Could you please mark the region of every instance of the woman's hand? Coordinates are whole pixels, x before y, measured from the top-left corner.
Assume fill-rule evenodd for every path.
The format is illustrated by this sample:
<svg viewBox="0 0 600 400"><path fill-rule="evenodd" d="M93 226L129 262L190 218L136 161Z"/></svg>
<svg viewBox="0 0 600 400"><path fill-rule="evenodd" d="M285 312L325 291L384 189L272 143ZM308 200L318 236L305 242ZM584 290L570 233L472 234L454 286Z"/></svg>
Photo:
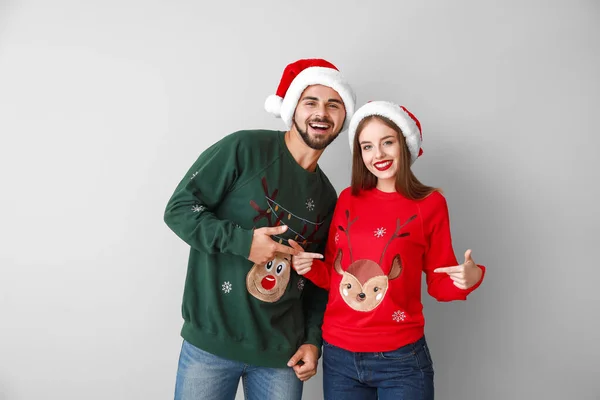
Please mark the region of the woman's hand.
<svg viewBox="0 0 600 400"><path fill-rule="evenodd" d="M303 275L311 270L312 264L314 259L322 259L324 255L317 253L312 253L304 252L304 249L295 241L290 239L288 242L291 247L298 251L298 253L292 256L292 265L293 267L299 275Z"/></svg>
<svg viewBox="0 0 600 400"><path fill-rule="evenodd" d="M465 262L457 266L438 268L433 271L436 273L447 273L453 281L455 286L461 289L469 289L479 282L482 276L483 271L474 261L471 256L472 250L468 249L465 253Z"/></svg>

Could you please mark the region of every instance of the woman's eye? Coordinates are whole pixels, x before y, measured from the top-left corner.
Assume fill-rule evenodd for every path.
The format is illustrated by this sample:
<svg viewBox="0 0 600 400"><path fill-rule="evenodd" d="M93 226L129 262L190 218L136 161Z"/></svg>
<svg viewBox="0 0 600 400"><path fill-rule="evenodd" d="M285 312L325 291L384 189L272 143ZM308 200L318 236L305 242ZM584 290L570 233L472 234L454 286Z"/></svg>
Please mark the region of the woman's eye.
<svg viewBox="0 0 600 400"><path fill-rule="evenodd" d="M365 145L363 148L364 151L366 151L370 150L372 146L370 145Z"/></svg>

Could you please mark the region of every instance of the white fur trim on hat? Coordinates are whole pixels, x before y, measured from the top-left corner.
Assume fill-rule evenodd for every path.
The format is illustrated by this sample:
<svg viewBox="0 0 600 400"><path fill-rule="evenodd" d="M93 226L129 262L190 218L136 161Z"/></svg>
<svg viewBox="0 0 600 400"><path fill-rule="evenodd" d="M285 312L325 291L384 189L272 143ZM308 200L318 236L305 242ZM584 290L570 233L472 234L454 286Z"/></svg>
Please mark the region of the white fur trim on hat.
<svg viewBox="0 0 600 400"><path fill-rule="evenodd" d="M351 117L354 113L355 101L355 95L352 89L344 79L339 71L331 68L319 67L310 67L305 69L296 76L290 85L282 102L280 108L280 116L289 130L292 125L292 121L294 113L301 95L308 86L315 85L323 85L334 89L340 96L344 104L346 115L343 130L348 129Z"/></svg>
<svg viewBox="0 0 600 400"><path fill-rule="evenodd" d="M372 101L359 108L351 119L348 135L351 152L354 148L354 137L359 123L365 118L373 115L386 117L396 124L401 130L406 141L407 146L411 155L411 164L415 162L418 157L421 146L421 133L416 123L399 105L385 101Z"/></svg>

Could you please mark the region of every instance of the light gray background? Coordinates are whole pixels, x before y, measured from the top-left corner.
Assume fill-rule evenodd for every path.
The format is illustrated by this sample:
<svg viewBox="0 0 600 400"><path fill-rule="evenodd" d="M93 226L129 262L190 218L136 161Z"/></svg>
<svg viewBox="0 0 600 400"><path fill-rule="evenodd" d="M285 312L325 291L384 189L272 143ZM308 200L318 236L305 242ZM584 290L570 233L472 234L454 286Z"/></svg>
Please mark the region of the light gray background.
<svg viewBox="0 0 600 400"><path fill-rule="evenodd" d="M434 358L438 399L600 399L598 261L600 219L597 205L600 164L597 118L600 113L600 4L596 1L284 1L232 2L111 0L95 1L0 1L0 205L0 399L171 399L180 345L180 307L188 249L162 222L163 209L177 183L201 151L225 135L241 128L283 128L283 124L262 110L265 97L274 92L285 64L302 57L324 57L336 63L355 87L360 105L372 98L403 103L423 121L425 154L414 166L419 179L444 188L451 212L454 246L459 260L467 247L473 248L475 260L489 267L486 283L466 303L440 304L425 296L426 332ZM339 192L349 184L350 156L345 133L326 151L321 163ZM321 399L321 374L306 384L304 399Z"/></svg>

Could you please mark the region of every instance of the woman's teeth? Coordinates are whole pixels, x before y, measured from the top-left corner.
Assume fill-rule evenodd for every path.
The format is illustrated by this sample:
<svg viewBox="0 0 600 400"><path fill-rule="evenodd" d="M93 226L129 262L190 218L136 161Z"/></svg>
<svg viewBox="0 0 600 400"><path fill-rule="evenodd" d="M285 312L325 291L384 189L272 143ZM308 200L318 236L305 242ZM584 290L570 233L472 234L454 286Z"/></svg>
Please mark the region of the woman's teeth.
<svg viewBox="0 0 600 400"><path fill-rule="evenodd" d="M392 163L393 162L389 160L387 161L379 162L374 164L375 168L381 171L388 169L391 165Z"/></svg>

